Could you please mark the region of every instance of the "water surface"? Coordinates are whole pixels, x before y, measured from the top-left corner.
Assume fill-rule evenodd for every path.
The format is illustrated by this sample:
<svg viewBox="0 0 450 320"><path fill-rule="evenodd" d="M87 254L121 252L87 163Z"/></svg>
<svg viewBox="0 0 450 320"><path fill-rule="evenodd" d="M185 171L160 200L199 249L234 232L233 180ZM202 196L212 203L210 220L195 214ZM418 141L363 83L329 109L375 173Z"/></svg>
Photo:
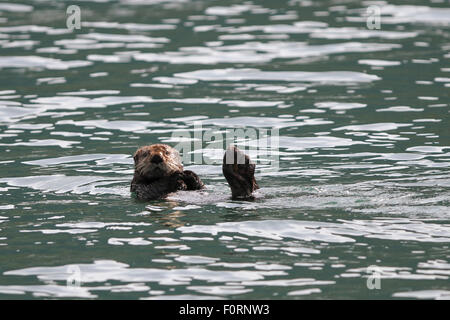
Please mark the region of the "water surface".
<svg viewBox="0 0 450 320"><path fill-rule="evenodd" d="M448 1L354 1L166 1L122 0L74 2L82 8L82 30L67 30L65 8L74 1L41 1L0 2L0 298L237 299L450 298L450 132L449 127L450 53L450 7ZM219 132L232 128L279 129L279 171L272 171L259 164L256 176L261 188L254 202L233 201L219 164L184 163L186 167L196 171L207 185L206 191L176 194L167 200L140 203L130 196L129 185L133 172L132 154L138 146L155 143L177 144L172 134L180 130L194 132L196 123ZM366 7L375 3L382 9L381 30L369 30L366 25ZM366 286L373 265L381 276L381 289L371 290ZM203 142L205 158L214 158L214 152ZM74 275L80 275L81 286L70 286Z"/></svg>

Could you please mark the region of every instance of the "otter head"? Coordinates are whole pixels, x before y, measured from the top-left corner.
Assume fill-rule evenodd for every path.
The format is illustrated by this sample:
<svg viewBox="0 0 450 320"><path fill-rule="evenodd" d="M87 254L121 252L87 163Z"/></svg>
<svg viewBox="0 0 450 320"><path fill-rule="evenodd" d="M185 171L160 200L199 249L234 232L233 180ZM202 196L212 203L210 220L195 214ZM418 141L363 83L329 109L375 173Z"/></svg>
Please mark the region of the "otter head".
<svg viewBox="0 0 450 320"><path fill-rule="evenodd" d="M144 179L153 180L172 175L172 174L183 171L183 166L181 162L181 159L177 150L165 144L153 144L153 145L141 147L134 153L135 174Z"/></svg>

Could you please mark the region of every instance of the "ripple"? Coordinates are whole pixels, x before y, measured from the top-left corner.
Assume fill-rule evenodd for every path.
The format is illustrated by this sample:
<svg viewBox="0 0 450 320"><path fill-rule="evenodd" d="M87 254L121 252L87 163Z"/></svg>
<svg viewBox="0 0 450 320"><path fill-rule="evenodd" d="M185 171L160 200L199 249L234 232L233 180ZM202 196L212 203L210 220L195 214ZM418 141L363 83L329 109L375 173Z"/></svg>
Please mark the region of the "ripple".
<svg viewBox="0 0 450 320"><path fill-rule="evenodd" d="M59 60L61 59L48 58L37 56L0 56L0 68L28 68L30 69L37 68L53 70L66 70L71 68L75 68L88 66L92 64L92 62L79 60L67 61Z"/></svg>
<svg viewBox="0 0 450 320"><path fill-rule="evenodd" d="M373 66L378 66L382 67L389 66L396 66L401 64L401 62L399 61L378 60L372 59L362 59L357 61L359 62L357 63Z"/></svg>
<svg viewBox="0 0 450 320"><path fill-rule="evenodd" d="M419 1L412 6L379 2L349 3L298 1L259 3L229 1L197 3L186 0L86 0L91 6L79 33L53 23L42 15L57 13L49 1L0 2L0 83L0 148L3 156L0 162L0 246L17 257L1 262L0 295L8 298L155 299L252 299L262 296L282 299L373 298L366 287L367 266L375 263L380 267L383 289L374 293L380 298L447 299L450 268L446 254L449 248L450 148L448 141L448 101L450 44L448 40L449 10L443 3ZM185 168L197 172L207 187L202 191L179 191L162 200L143 203L135 200L128 191L133 172L132 152L137 146L159 142L194 144L192 155L203 155L204 165L185 160ZM207 131L220 134L232 128L274 133L279 145L256 149L264 141L249 137L236 142L257 163L256 178L260 186L253 202L230 200L230 189L220 170L224 149L207 143L197 148L197 122ZM381 30L366 28L368 4L382 8ZM79 288L66 285L72 266L79 265L83 282ZM267 164L275 156L278 167ZM152 19L142 13L147 8Z"/></svg>
<svg viewBox="0 0 450 320"><path fill-rule="evenodd" d="M316 125L329 124L333 122L320 119L306 119L302 121L296 121L290 118L283 118L261 117L251 117L249 116L247 117L218 118L203 120L196 120L199 122L206 125L214 125L228 127L244 127L242 126L261 128L280 128L295 127L309 125ZM186 122L191 122L191 119Z"/></svg>
<svg viewBox="0 0 450 320"><path fill-rule="evenodd" d="M252 5L234 5L230 6L216 6L208 7L205 11L206 14L210 15L227 16L231 16L240 15L241 13L249 11L253 9L260 8L262 8L260 6Z"/></svg>
<svg viewBox="0 0 450 320"><path fill-rule="evenodd" d="M252 221L236 223L231 222L227 223L220 223L210 226L205 225L203 226L199 225L188 227L181 227L177 229L183 233L208 233L213 235L217 235L220 233L239 233L247 236L260 237L277 240L281 240L284 238L291 238L308 241L315 241L336 242L340 243L347 242L353 242L353 239L333 234L320 229L320 226L316 231L314 227L310 228L307 227L308 223L302 226L302 222L297 221L277 220L268 220L264 221Z"/></svg>
<svg viewBox="0 0 450 320"><path fill-rule="evenodd" d="M158 127L168 127L168 125L164 123L160 122L131 120L119 120L115 121L103 120L87 120L81 121L65 120L61 120L55 124L62 125L71 125L85 127L91 127L105 129L114 130L118 130L126 132L142 132L140 133L148 132L148 129Z"/></svg>
<svg viewBox="0 0 450 320"><path fill-rule="evenodd" d="M397 292L393 294L393 297L402 298L408 298L425 299L450 300L450 291L444 290L419 290L417 291Z"/></svg>
<svg viewBox="0 0 450 320"><path fill-rule="evenodd" d="M414 146L416 147L411 147L406 150L407 151L416 151L424 153L441 153L445 150L443 149L450 149L450 146L448 147L427 146Z"/></svg>
<svg viewBox="0 0 450 320"><path fill-rule="evenodd" d="M351 83L366 82L370 82L381 79L377 76L356 72L345 71L311 72L289 71L262 71L258 69L242 69L229 68L225 69L220 69L200 70L182 73L176 73L175 76L182 78L202 80L203 81L246 81L250 80L271 81L294 81L321 82L339 84L343 82Z"/></svg>
<svg viewBox="0 0 450 320"><path fill-rule="evenodd" d="M143 31L164 30L171 30L176 29L176 26L172 24L150 24L128 23L108 22L102 21L85 21L87 22L82 22L82 26L90 27L95 28L118 29L123 29L133 31Z"/></svg>
<svg viewBox="0 0 450 320"><path fill-rule="evenodd" d="M0 143L0 146L29 146L38 147L57 146L63 148L70 148L75 144L80 144L80 142L78 141L63 140L53 139L44 139L40 140L36 139L31 139L30 141L26 142L19 142L8 144L4 143Z"/></svg>
<svg viewBox="0 0 450 320"><path fill-rule="evenodd" d="M152 268L130 268L129 265L111 260L97 260L91 264L80 264L76 265L80 268L81 282L84 284L99 282L113 281L130 282L155 282L167 286L180 285L188 283L192 281L219 282L225 283L229 282L250 281L261 280L268 276L284 274L280 271L253 271L243 270L236 271L222 270L214 271L202 268L171 269L171 270ZM4 275L25 276L29 276L36 275L40 280L47 281L65 281L71 274L68 270L69 265L65 266L47 267L35 267L9 271L4 272Z"/></svg>
<svg viewBox="0 0 450 320"><path fill-rule="evenodd" d="M175 259L175 260L183 263L190 264L211 264L221 259L201 256L180 256L176 258Z"/></svg>
<svg viewBox="0 0 450 320"><path fill-rule="evenodd" d="M422 108L412 108L408 106L392 106L394 107L382 108L375 110L378 112L421 112L425 110Z"/></svg>
<svg viewBox="0 0 450 320"><path fill-rule="evenodd" d="M342 28L327 28L314 31L310 34L311 38L338 39L364 39L371 38L394 39L403 39L416 37L419 33L415 32L386 31L374 30L360 29L349 27L344 27Z"/></svg>
<svg viewBox="0 0 450 320"><path fill-rule="evenodd" d="M330 243L344 243L357 241L351 237L363 237L389 240L407 240L425 242L450 242L450 230L447 225L435 224L420 222L412 222L400 219L396 221L393 219L381 220L342 220L341 223L333 223L306 221L275 220L235 222L218 223L214 225L196 225L188 227L180 227L177 229L183 233L207 233L213 235L217 235L220 233L238 233L253 237L258 237L276 240L290 239L294 239L306 241L318 241Z"/></svg>
<svg viewBox="0 0 450 320"><path fill-rule="evenodd" d="M253 291L253 289L247 289L243 286L188 286L187 289L190 290L203 294L224 295L235 295L247 293Z"/></svg>
<svg viewBox="0 0 450 320"><path fill-rule="evenodd" d="M33 10L33 6L23 4L5 3L0 3L0 10L4 11L15 12L29 12Z"/></svg>
<svg viewBox="0 0 450 320"><path fill-rule="evenodd" d="M389 24L412 23L440 24L444 24L446 25L450 23L450 8L444 8L412 5L393 5L388 4L380 6L383 23ZM347 21L352 21L359 22L366 21L366 17L347 17ZM365 13L367 9L360 9L361 14Z"/></svg>
<svg viewBox="0 0 450 320"><path fill-rule="evenodd" d="M162 37L150 37L142 35L118 34L93 33L87 33L89 34L84 34L79 37L83 38L92 39L102 41L133 42L131 43L142 42L148 42L167 43L170 41L168 38Z"/></svg>
<svg viewBox="0 0 450 320"><path fill-rule="evenodd" d="M310 288L312 289L297 290L288 292L288 296L296 296L301 295L301 296L314 294L315 293L320 293L322 292L321 289L317 288Z"/></svg>
<svg viewBox="0 0 450 320"><path fill-rule="evenodd" d="M145 240L141 237L137 237L139 238L112 238L108 239L108 244L113 245L118 245L120 246L126 244L135 246L148 245L152 244L152 242L147 240Z"/></svg>
<svg viewBox="0 0 450 320"><path fill-rule="evenodd" d="M33 117L42 112L45 111L43 108L31 108L17 107L9 105L1 105L7 103L4 101L0 101L0 121L3 122L16 122L21 120L25 118L28 118Z"/></svg>
<svg viewBox="0 0 450 320"><path fill-rule="evenodd" d="M339 127L332 130L336 131L340 131L344 130L349 131L375 131L380 132L394 130L398 129L398 128L411 126L411 124L395 123L372 123L374 124L354 125Z"/></svg>
<svg viewBox="0 0 450 320"><path fill-rule="evenodd" d="M347 110L354 109L363 108L367 106L367 104L357 103L339 102L335 102L331 101L329 102L320 102L315 104L316 107L320 108L324 108L332 110Z"/></svg>
<svg viewBox="0 0 450 320"><path fill-rule="evenodd" d="M73 298L82 298L86 299L91 298L96 298L97 296L90 293L89 288L81 287L72 287L64 285L0 285L0 293L6 294L19 295L23 295L29 292L33 294L33 296L41 298L45 297L64 298L72 297Z"/></svg>
<svg viewBox="0 0 450 320"><path fill-rule="evenodd" d="M5 183L10 186L17 187L24 187L47 192L63 193L70 192L76 194L88 193L91 194L124 194L124 191L117 188L107 188L103 186L126 182L129 179L121 179L98 176L68 176L57 174L59 175L37 176L6 178L0 178L0 183ZM126 193L128 197L129 195L128 189Z"/></svg>
<svg viewBox="0 0 450 320"><path fill-rule="evenodd" d="M85 162L95 161L96 165L119 164L133 164L132 160L129 155L121 154L80 154L80 155L57 157L58 158L49 158L22 162L25 164L32 165L45 166L43 167L64 164L71 164L81 162L81 166L85 164Z"/></svg>
<svg viewBox="0 0 450 320"><path fill-rule="evenodd" d="M207 64L230 63L257 63L268 62L277 59L287 59L317 56L340 53L355 52L384 51L399 47L399 45L393 44L362 43L356 42L341 43L337 44L311 45L302 42L248 42L243 44L214 47L190 47L182 48L177 52L149 53L138 53L133 55L133 58L140 61L153 62L165 62L173 64Z"/></svg>
<svg viewBox="0 0 450 320"><path fill-rule="evenodd" d="M0 286L0 293L6 294L23 295L29 292L35 297L42 298L46 297L55 298L74 298L89 299L98 298L98 296L89 291L108 291L114 293L141 292L150 290L149 287L140 283L130 283L132 284L120 285L109 285L93 287L58 285L51 284L43 285L10 285Z"/></svg>
<svg viewBox="0 0 450 320"><path fill-rule="evenodd" d="M349 146L357 144L364 144L363 142L355 141L351 139L345 138L340 138L331 136L309 137L300 137L302 138L281 136L279 140L279 145L282 147L287 148L287 150L303 150L315 148L331 148L343 146Z"/></svg>

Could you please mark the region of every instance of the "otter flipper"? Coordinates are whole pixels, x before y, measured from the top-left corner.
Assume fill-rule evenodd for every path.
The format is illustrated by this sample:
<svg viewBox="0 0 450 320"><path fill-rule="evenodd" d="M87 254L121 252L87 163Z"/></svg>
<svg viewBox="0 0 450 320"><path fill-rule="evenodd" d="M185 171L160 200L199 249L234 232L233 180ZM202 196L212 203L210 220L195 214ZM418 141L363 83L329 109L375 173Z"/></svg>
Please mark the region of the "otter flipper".
<svg viewBox="0 0 450 320"><path fill-rule="evenodd" d="M254 177L255 169L255 164L251 162L250 157L234 146L230 146L226 151L223 160L222 171L232 191L232 199L250 200L254 199L252 193L259 188Z"/></svg>

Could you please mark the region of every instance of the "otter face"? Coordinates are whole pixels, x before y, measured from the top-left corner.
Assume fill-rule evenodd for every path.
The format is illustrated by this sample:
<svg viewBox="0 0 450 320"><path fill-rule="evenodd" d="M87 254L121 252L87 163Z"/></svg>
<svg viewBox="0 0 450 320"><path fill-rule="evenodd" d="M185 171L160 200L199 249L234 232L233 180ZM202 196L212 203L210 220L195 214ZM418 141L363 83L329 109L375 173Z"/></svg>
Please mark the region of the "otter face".
<svg viewBox="0 0 450 320"><path fill-rule="evenodd" d="M181 162L181 159L177 150L165 144L153 144L155 145L146 146L139 148L134 155L135 173L146 179L152 180L171 175L174 173L183 171L183 166Z"/></svg>

